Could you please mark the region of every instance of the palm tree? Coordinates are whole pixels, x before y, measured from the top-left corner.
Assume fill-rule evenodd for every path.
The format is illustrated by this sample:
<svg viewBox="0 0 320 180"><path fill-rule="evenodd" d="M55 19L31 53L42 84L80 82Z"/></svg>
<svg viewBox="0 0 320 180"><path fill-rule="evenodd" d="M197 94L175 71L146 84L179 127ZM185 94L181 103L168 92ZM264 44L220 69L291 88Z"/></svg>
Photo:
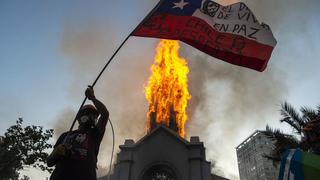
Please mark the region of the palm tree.
<svg viewBox="0 0 320 180"><path fill-rule="evenodd" d="M290 125L295 131L296 135L298 135L298 138L291 135L287 135L283 133L278 129L272 129L267 124L266 131L266 135L270 138L275 141L275 148L271 155L266 155L267 158L277 161L280 160L281 154L287 149L292 149L299 148L305 151L309 151L320 155L320 105L317 106L316 110L306 107L302 107L300 110L301 114L297 111L289 103L285 102L281 104L281 108L280 112L282 117L279 122L284 122Z"/></svg>
<svg viewBox="0 0 320 180"><path fill-rule="evenodd" d="M302 107L299 112L303 113L301 117L298 112L289 104L286 102L282 104L281 115L284 117L279 121L281 122L285 122L295 129L297 134L301 137L300 146L300 148L306 151L310 151L315 153L320 154L319 150L320 134L320 105L318 105L316 110L312 109L308 107Z"/></svg>
<svg viewBox="0 0 320 180"><path fill-rule="evenodd" d="M271 153L270 155L265 154L264 156L269 159L274 160L272 161L276 162L281 160L281 154L287 149L293 149L298 148L300 143L298 139L294 136L289 135L285 134L279 129L274 129L267 125L266 128L265 132L264 132L266 136L270 138L271 140L275 142L275 147Z"/></svg>
<svg viewBox="0 0 320 180"><path fill-rule="evenodd" d="M299 136L302 132L302 128L305 124L306 122L292 106L286 102L285 101L282 105L281 103L281 108L280 112L283 117L284 118L280 119L280 122L285 122L295 129L297 134L299 134Z"/></svg>

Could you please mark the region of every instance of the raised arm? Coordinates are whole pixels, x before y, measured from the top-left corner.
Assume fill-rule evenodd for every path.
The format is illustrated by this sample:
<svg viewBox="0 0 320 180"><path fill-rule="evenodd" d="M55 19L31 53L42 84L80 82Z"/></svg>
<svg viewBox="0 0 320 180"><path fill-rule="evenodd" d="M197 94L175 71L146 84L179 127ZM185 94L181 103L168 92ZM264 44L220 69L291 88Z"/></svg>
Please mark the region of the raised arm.
<svg viewBox="0 0 320 180"><path fill-rule="evenodd" d="M98 113L99 111L100 116L96 126L101 134L103 134L105 130L105 128L109 118L109 113L107 109L104 104L95 97L93 88L89 86L86 91L85 93L87 98L92 101L94 105L97 109Z"/></svg>

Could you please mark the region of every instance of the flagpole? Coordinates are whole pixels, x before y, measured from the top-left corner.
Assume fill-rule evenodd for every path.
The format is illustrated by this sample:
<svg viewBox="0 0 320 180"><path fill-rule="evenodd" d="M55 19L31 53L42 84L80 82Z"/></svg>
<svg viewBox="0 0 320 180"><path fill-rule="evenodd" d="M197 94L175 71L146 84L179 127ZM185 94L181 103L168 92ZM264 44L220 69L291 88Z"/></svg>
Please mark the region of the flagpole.
<svg viewBox="0 0 320 180"><path fill-rule="evenodd" d="M132 34L132 33L136 31L138 27L144 23L157 9L165 0L160 0L156 5L147 15L134 29L124 40L116 50L107 62L100 72L95 80L90 87L92 87L93 88L105 70L122 47ZM74 126L79 112L85 103L87 99L87 97L85 97L80 106L75 117L71 126L69 130L68 134L72 131Z"/></svg>

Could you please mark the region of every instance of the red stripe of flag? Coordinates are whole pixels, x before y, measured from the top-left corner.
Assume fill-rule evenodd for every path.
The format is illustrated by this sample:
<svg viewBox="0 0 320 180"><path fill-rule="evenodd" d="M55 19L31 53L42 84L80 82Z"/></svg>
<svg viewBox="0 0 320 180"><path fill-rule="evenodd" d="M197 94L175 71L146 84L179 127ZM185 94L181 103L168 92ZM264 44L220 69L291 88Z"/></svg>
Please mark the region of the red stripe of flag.
<svg viewBox="0 0 320 180"><path fill-rule="evenodd" d="M132 35L137 36L180 40L198 49L203 52L232 64L247 67L259 71L263 71L266 67L274 47L262 44L239 35L228 33L219 32L203 20L199 18L191 16L180 16L158 13L153 15L136 30Z"/></svg>

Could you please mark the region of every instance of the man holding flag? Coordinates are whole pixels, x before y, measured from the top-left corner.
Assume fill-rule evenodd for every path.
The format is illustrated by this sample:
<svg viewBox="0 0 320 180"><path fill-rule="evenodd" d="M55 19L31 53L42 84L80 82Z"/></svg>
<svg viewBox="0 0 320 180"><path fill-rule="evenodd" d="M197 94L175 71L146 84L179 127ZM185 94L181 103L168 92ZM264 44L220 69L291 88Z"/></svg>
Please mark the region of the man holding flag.
<svg viewBox="0 0 320 180"><path fill-rule="evenodd" d="M93 102L94 105L88 104L83 106L78 113L76 119L80 125L77 130L66 132L61 135L54 146L54 150L47 159L47 163L49 167L56 166L49 180L96 180L96 165L98 160L97 158L99 151L100 144L102 140L109 117L109 112L103 103L96 98L92 87L88 87L85 93L86 97Z"/></svg>

